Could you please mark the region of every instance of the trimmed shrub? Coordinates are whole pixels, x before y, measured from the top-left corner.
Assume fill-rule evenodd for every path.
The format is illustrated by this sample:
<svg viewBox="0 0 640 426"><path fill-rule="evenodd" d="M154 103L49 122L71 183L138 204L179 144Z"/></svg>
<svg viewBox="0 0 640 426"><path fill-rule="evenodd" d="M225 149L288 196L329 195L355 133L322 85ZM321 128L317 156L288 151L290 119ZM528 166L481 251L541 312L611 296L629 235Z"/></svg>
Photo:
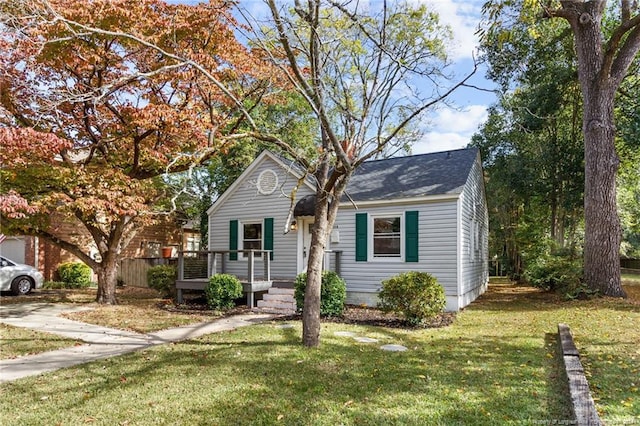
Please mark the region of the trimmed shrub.
<svg viewBox="0 0 640 426"><path fill-rule="evenodd" d="M149 287L159 291L166 298L174 297L175 293L175 282L177 275L177 270L175 266L167 265L157 265L148 269L147 274L147 283Z"/></svg>
<svg viewBox="0 0 640 426"><path fill-rule="evenodd" d="M403 316L410 324L417 325L442 313L446 305L445 293L443 288L432 275L424 272L410 271L395 276L383 281L381 290L379 294L379 308L386 312L393 312Z"/></svg>
<svg viewBox="0 0 640 426"><path fill-rule="evenodd" d="M217 274L211 277L205 291L208 306L214 310L226 310L235 307L235 300L241 297L243 293L243 288L241 282L235 276L227 274Z"/></svg>
<svg viewBox="0 0 640 426"><path fill-rule="evenodd" d="M85 264L80 262L67 262L59 265L57 269L57 274L59 277L61 282L65 282L66 288L85 288L91 286L91 268Z"/></svg>
<svg viewBox="0 0 640 426"><path fill-rule="evenodd" d="M341 316L343 312L346 298L346 282L333 271L325 271L322 273L321 290L321 298L320 315L326 317L337 316ZM297 276L294 284L295 288L294 296L296 301L297 311L302 312L304 304L304 298L307 280L307 273L302 273Z"/></svg>

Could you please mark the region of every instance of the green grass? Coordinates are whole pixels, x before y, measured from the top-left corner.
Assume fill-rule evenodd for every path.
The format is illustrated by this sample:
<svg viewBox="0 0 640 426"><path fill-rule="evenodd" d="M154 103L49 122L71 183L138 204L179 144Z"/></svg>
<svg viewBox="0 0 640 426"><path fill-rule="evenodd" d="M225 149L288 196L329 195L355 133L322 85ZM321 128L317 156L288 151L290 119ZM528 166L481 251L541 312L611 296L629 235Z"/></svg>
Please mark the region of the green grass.
<svg viewBox="0 0 640 426"><path fill-rule="evenodd" d="M0 323L0 359L8 359L26 355L55 350L75 345L78 341L62 337L52 334L20 327L16 327Z"/></svg>
<svg viewBox="0 0 640 426"><path fill-rule="evenodd" d="M553 359L545 356L547 350L553 351L554 342L545 342L542 347L526 338L508 342L494 339L478 341L436 331L412 332L330 324L323 326L323 343L319 350L305 350L299 344L300 325L293 329L280 329L274 323L228 333L214 335L185 344L165 346L48 375L45 379L29 379L6 385L1 410L15 424L78 424L86 422L97 424L289 424L296 425L377 424L430 425L512 423L568 415L560 404L559 391L550 387L550 376L558 375ZM410 350L403 353L382 352L376 345L355 343L351 338L333 335L340 329L408 346ZM35 398L37 405L19 398Z"/></svg>
<svg viewBox="0 0 640 426"><path fill-rule="evenodd" d="M640 285L640 274L622 274L621 278L624 285Z"/></svg>
<svg viewBox="0 0 640 426"><path fill-rule="evenodd" d="M530 288L499 284L459 315L451 327L415 331L323 323L321 348L309 350L300 345L301 323L292 321L293 329L282 328L278 321L213 335L184 343L167 345L1 385L0 411L10 424L134 424L235 425L239 424L344 425L440 425L536 424L569 418L565 381L556 351L557 322L569 323L585 364L598 409L608 425L640 419L638 384L634 379L640 376L640 329L640 303L612 299L566 302L560 298ZM351 338L334 335L336 331L347 331L381 340L376 344L358 343ZM378 349L384 343L403 344L410 350L391 354Z"/></svg>

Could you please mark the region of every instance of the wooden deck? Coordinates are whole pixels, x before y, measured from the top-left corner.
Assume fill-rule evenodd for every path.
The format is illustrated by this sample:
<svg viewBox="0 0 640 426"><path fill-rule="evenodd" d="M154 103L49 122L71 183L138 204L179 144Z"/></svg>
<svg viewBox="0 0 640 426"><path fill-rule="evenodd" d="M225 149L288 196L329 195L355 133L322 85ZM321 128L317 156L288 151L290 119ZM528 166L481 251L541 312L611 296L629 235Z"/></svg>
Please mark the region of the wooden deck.
<svg viewBox="0 0 640 426"><path fill-rule="evenodd" d="M231 253L241 257L246 253L247 261L246 275L238 277L243 287L243 291L247 296L247 305L254 308L256 292L267 291L271 286L289 288L293 288L293 278L286 280L272 280L271 275L270 250L214 250L212 251L182 251L178 253L178 276L176 281L177 297L177 303L183 303L183 290L195 290L204 291L210 277L217 274L226 273L226 266ZM341 274L341 259L342 251L326 250L326 259L322 267L329 269L331 263L328 256L334 254L333 265L335 273ZM262 258L264 270L256 271L255 264L255 258Z"/></svg>
<svg viewBox="0 0 640 426"><path fill-rule="evenodd" d="M270 269L270 250L217 250L215 251L184 251L178 253L178 276L176 281L177 303L183 303L183 290L197 290L204 291L212 275L226 273L226 258L232 253L239 255L247 254L247 277L238 277L243 287L243 292L247 294L247 305L253 309L255 302L255 292L268 290L273 284ZM262 257L264 264L264 271L258 273L254 267L256 255Z"/></svg>

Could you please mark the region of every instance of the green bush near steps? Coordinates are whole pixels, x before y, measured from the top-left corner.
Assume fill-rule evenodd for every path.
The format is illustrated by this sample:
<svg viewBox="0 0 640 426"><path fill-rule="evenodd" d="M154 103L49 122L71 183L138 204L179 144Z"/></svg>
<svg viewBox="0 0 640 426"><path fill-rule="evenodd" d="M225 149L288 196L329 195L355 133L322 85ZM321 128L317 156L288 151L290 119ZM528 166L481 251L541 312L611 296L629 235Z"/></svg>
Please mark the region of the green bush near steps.
<svg viewBox="0 0 640 426"><path fill-rule="evenodd" d="M346 282L333 271L325 271L322 273L321 292L321 298L320 315L325 317L340 316L343 314L346 298ZM294 296L296 301L296 307L298 312L302 312L304 304L304 298L307 281L307 273L301 273L296 278L294 286L295 288Z"/></svg>
<svg viewBox="0 0 640 426"><path fill-rule="evenodd" d="M67 262L59 265L57 269L57 273L60 282L63 282L66 288L88 288L91 284L91 268L85 264L80 262Z"/></svg>
<svg viewBox="0 0 640 426"><path fill-rule="evenodd" d="M225 274L217 274L211 277L205 291L208 306L214 310L226 310L235 307L235 300L241 297L243 293L243 288L241 283L236 276Z"/></svg>
<svg viewBox="0 0 640 426"><path fill-rule="evenodd" d="M149 287L159 291L164 297L169 298L174 296L175 292L175 283L177 275L177 270L175 266L167 265L157 265L148 269L147 274L147 282Z"/></svg>
<svg viewBox="0 0 640 426"><path fill-rule="evenodd" d="M382 289L379 294L379 302L378 307L384 311L391 312L401 315L411 324L418 325L443 312L446 305L446 299L444 289L437 281L435 277L425 272L409 271L390 278L382 282Z"/></svg>

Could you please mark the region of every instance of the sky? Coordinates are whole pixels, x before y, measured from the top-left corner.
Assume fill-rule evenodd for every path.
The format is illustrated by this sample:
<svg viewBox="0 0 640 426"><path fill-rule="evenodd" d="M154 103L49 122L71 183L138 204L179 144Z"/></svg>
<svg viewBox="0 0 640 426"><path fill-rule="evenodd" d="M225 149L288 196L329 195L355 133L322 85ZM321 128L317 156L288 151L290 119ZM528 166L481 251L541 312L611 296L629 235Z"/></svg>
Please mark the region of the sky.
<svg viewBox="0 0 640 426"><path fill-rule="evenodd" d="M496 96L490 92L468 88L462 88L453 95L453 102L456 108L440 108L424 120L421 127L425 133L422 139L413 146L413 154L443 151L462 148L466 146L487 117L487 108L496 101ZM481 8L484 1L430 0L424 0L428 5L432 5L438 12L442 21L452 28L454 35L453 45L450 54L454 64L454 69L457 75L462 76L470 72L473 68L473 54L477 53L478 39L475 34L481 15ZM487 90L495 89L495 84L484 79L486 68L480 68L469 83Z"/></svg>

